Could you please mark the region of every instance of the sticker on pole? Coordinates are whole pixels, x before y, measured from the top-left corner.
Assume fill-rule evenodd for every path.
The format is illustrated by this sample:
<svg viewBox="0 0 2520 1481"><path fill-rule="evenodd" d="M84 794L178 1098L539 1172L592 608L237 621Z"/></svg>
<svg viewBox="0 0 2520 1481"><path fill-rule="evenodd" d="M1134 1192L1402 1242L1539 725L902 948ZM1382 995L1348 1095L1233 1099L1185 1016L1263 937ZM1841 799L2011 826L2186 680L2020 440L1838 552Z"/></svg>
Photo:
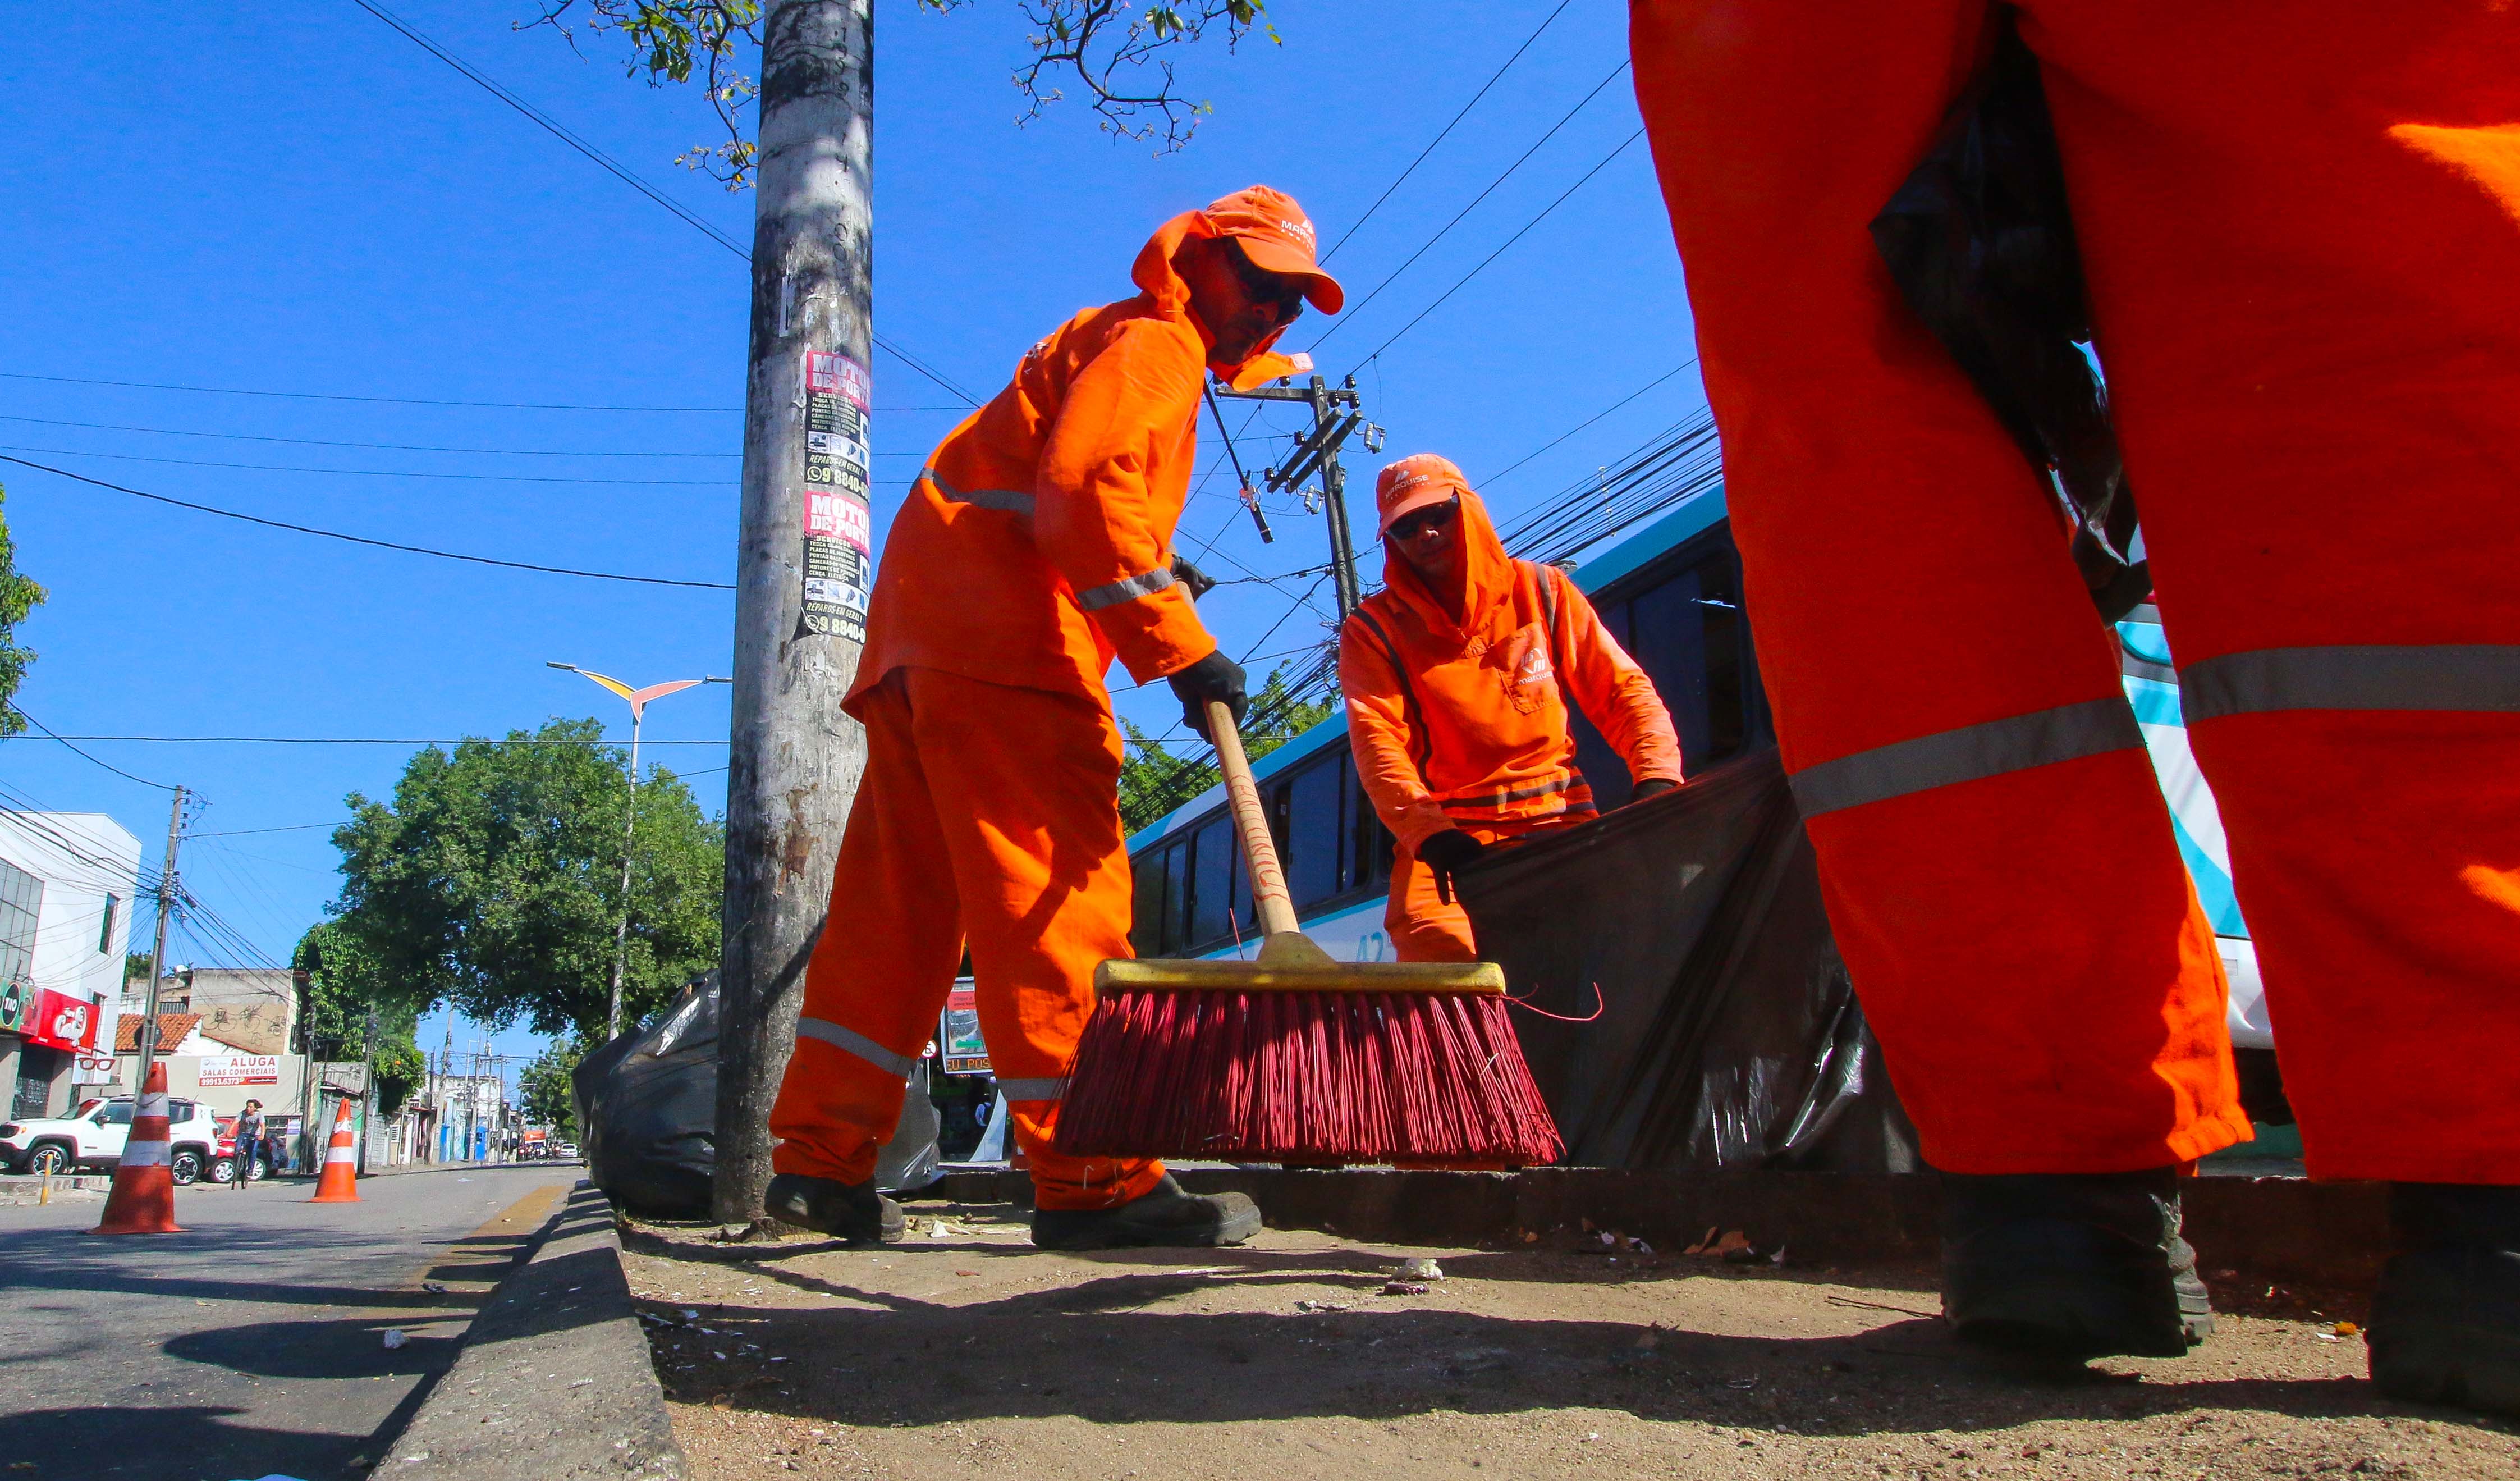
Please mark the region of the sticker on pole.
<svg viewBox="0 0 2520 1481"><path fill-rule="evenodd" d="M862 641L873 576L869 500L871 379L864 364L837 352L807 351L803 367L807 397L802 517L803 628L808 632Z"/></svg>

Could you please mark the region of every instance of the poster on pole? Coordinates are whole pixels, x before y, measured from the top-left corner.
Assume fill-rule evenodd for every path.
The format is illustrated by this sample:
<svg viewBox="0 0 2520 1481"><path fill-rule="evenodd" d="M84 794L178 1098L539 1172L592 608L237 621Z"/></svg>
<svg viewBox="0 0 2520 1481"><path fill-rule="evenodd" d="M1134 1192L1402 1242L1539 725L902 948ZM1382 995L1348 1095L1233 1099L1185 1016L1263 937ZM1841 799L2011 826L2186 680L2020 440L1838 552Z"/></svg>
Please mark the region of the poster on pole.
<svg viewBox="0 0 2520 1481"><path fill-rule="evenodd" d="M845 354L808 350L805 355L806 422L802 521L803 628L809 632L864 641L866 611L874 574L871 550L870 477L871 379L865 366Z"/></svg>
<svg viewBox="0 0 2520 1481"><path fill-rule="evenodd" d="M987 1049L980 1028L975 990L970 985L959 984L949 991L948 1002L941 1017L937 1041L940 1047L943 1073L956 1076L985 1075L992 1073Z"/></svg>

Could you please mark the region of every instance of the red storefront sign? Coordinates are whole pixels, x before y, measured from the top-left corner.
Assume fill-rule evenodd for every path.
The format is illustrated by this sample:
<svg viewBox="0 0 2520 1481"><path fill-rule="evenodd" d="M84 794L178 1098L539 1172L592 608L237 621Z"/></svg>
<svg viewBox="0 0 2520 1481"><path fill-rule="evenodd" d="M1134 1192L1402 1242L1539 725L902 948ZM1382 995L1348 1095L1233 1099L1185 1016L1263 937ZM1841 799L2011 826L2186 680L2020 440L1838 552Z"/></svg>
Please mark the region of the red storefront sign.
<svg viewBox="0 0 2520 1481"><path fill-rule="evenodd" d="M97 1002L48 990L38 990L33 1006L21 1031L27 1041L58 1049L75 1052L95 1050L102 1010Z"/></svg>

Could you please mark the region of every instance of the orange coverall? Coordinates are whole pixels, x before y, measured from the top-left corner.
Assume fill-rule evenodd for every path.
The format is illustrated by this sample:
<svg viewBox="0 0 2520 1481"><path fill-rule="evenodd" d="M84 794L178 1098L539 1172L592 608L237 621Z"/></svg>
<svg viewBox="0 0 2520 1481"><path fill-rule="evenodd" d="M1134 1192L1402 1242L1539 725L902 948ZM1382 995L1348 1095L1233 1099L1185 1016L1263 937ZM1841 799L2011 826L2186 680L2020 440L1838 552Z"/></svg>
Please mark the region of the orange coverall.
<svg viewBox="0 0 2520 1481"><path fill-rule="evenodd" d="M1416 849L1432 834L1458 827L1485 844L1580 822L1598 814L1590 787L1574 764L1569 697L1593 719L1638 779L1683 780L1683 755L1668 714L1649 678L1601 625L1589 602L1559 571L1508 557L1480 501L1447 461L1423 457L1409 462L1440 463L1459 491L1466 591L1458 624L1403 557L1385 547L1385 589L1367 599L1342 627L1340 671L1359 780L1396 842L1384 929L1401 961L1476 960L1470 922L1461 905L1442 902Z"/></svg>
<svg viewBox="0 0 2520 1481"><path fill-rule="evenodd" d="M2520 1172L2520 16L2498 0L2313 0L2282 7L2123 0L2026 0L2019 28L2044 69L2114 405L2196 756L2217 796L2312 1171L2320 1177L2511 1183ZM1982 0L1882 0L1814 13L1751 0L1637 0L1631 25L1639 94L1687 273L1766 681L1840 943L1930 1161L1958 1173L2112 1172L2192 1159L2249 1134L2234 1094L2220 971L2113 660L2041 487L1955 363L1903 305L1866 232L1989 51L1996 11Z"/></svg>
<svg viewBox="0 0 2520 1481"><path fill-rule="evenodd" d="M1097 1209L1135 1199L1162 1177L1157 1161L1066 1157L1052 1144L1067 1068L1093 1003L1092 973L1102 959L1129 957L1132 889L1116 797L1122 751L1102 676L1115 655L1140 682L1179 671L1217 649L1170 569L1172 532L1187 496L1210 338L1189 313L1190 291L1171 261L1185 240L1223 234L1211 212L1261 207L1311 231L1292 200L1258 187L1168 221L1136 259L1137 298L1081 312L1027 352L1008 387L939 444L890 530L870 602L867 641L846 709L868 727L868 760L836 862L830 913L808 969L796 1045L771 1117L776 1170L863 1182L897 1123L907 1077L936 1024L967 942L990 1057L1044 1209Z"/></svg>

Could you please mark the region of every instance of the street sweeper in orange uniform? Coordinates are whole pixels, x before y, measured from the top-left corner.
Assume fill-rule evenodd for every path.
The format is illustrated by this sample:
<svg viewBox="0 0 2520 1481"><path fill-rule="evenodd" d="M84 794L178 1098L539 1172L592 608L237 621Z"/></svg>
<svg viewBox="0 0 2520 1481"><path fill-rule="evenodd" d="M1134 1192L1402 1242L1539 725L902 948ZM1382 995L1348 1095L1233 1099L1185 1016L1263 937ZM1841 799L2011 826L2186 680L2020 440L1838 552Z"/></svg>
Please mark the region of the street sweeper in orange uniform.
<svg viewBox="0 0 2520 1481"><path fill-rule="evenodd" d="M1944 1312L1962 1339L2068 1355L2182 1353L2212 1322L2178 1219L2178 1170L2250 1134L2236 1096L2217 943L2191 890L2117 663L2042 478L1892 282L1867 227L1933 146L2011 24L2043 77L2094 333L2196 759L2216 795L2312 1177L2390 1181L2399 1245L2368 1320L2372 1377L2392 1396L2520 1413L2520 12L2499 0L2200 6L2172 0L1885 0L1814 12L1751 0L1635 0L1631 33L1639 98L1687 275L1767 692L1839 943L1927 1160L1945 1173Z"/></svg>
<svg viewBox="0 0 2520 1481"><path fill-rule="evenodd" d="M1600 624L1588 600L1559 570L1508 557L1478 495L1451 460L1420 453L1388 465L1376 481L1376 505L1385 559L1385 589L1367 599L1342 627L1340 674L1360 781L1396 842L1384 927L1399 961L1477 960L1469 919L1455 898L1452 874L1490 845L1578 823L1598 813L1589 785L1574 764L1573 706L1580 706L1630 767L1638 800L1668 791L1683 780L1683 755L1672 721L1650 679Z"/></svg>
<svg viewBox="0 0 2520 1481"><path fill-rule="evenodd" d="M1240 1242L1259 1225L1248 1198L1190 1196L1153 1160L1062 1156L1053 1139L1069 1061L1094 1003L1093 973L1103 959L1129 957L1132 886L1116 796L1123 750L1102 676L1115 656L1139 683L1166 679L1202 734L1207 700L1245 711L1245 676L1202 625L1174 568L1173 532L1189 490L1203 378L1256 367L1306 302L1334 313L1342 291L1316 263L1314 227L1288 195L1254 186L1164 223L1135 260L1137 296L1078 314L1027 351L1009 386L941 441L891 528L870 603L867 640L846 710L868 727L868 760L836 862L830 914L809 967L795 1046L770 1124L776 1143L769 1214L857 1242L900 1238L901 1211L872 1186L877 1152L895 1128L908 1076L933 1030L968 943L984 1035L1036 1187L1035 1243L1052 1248Z"/></svg>

